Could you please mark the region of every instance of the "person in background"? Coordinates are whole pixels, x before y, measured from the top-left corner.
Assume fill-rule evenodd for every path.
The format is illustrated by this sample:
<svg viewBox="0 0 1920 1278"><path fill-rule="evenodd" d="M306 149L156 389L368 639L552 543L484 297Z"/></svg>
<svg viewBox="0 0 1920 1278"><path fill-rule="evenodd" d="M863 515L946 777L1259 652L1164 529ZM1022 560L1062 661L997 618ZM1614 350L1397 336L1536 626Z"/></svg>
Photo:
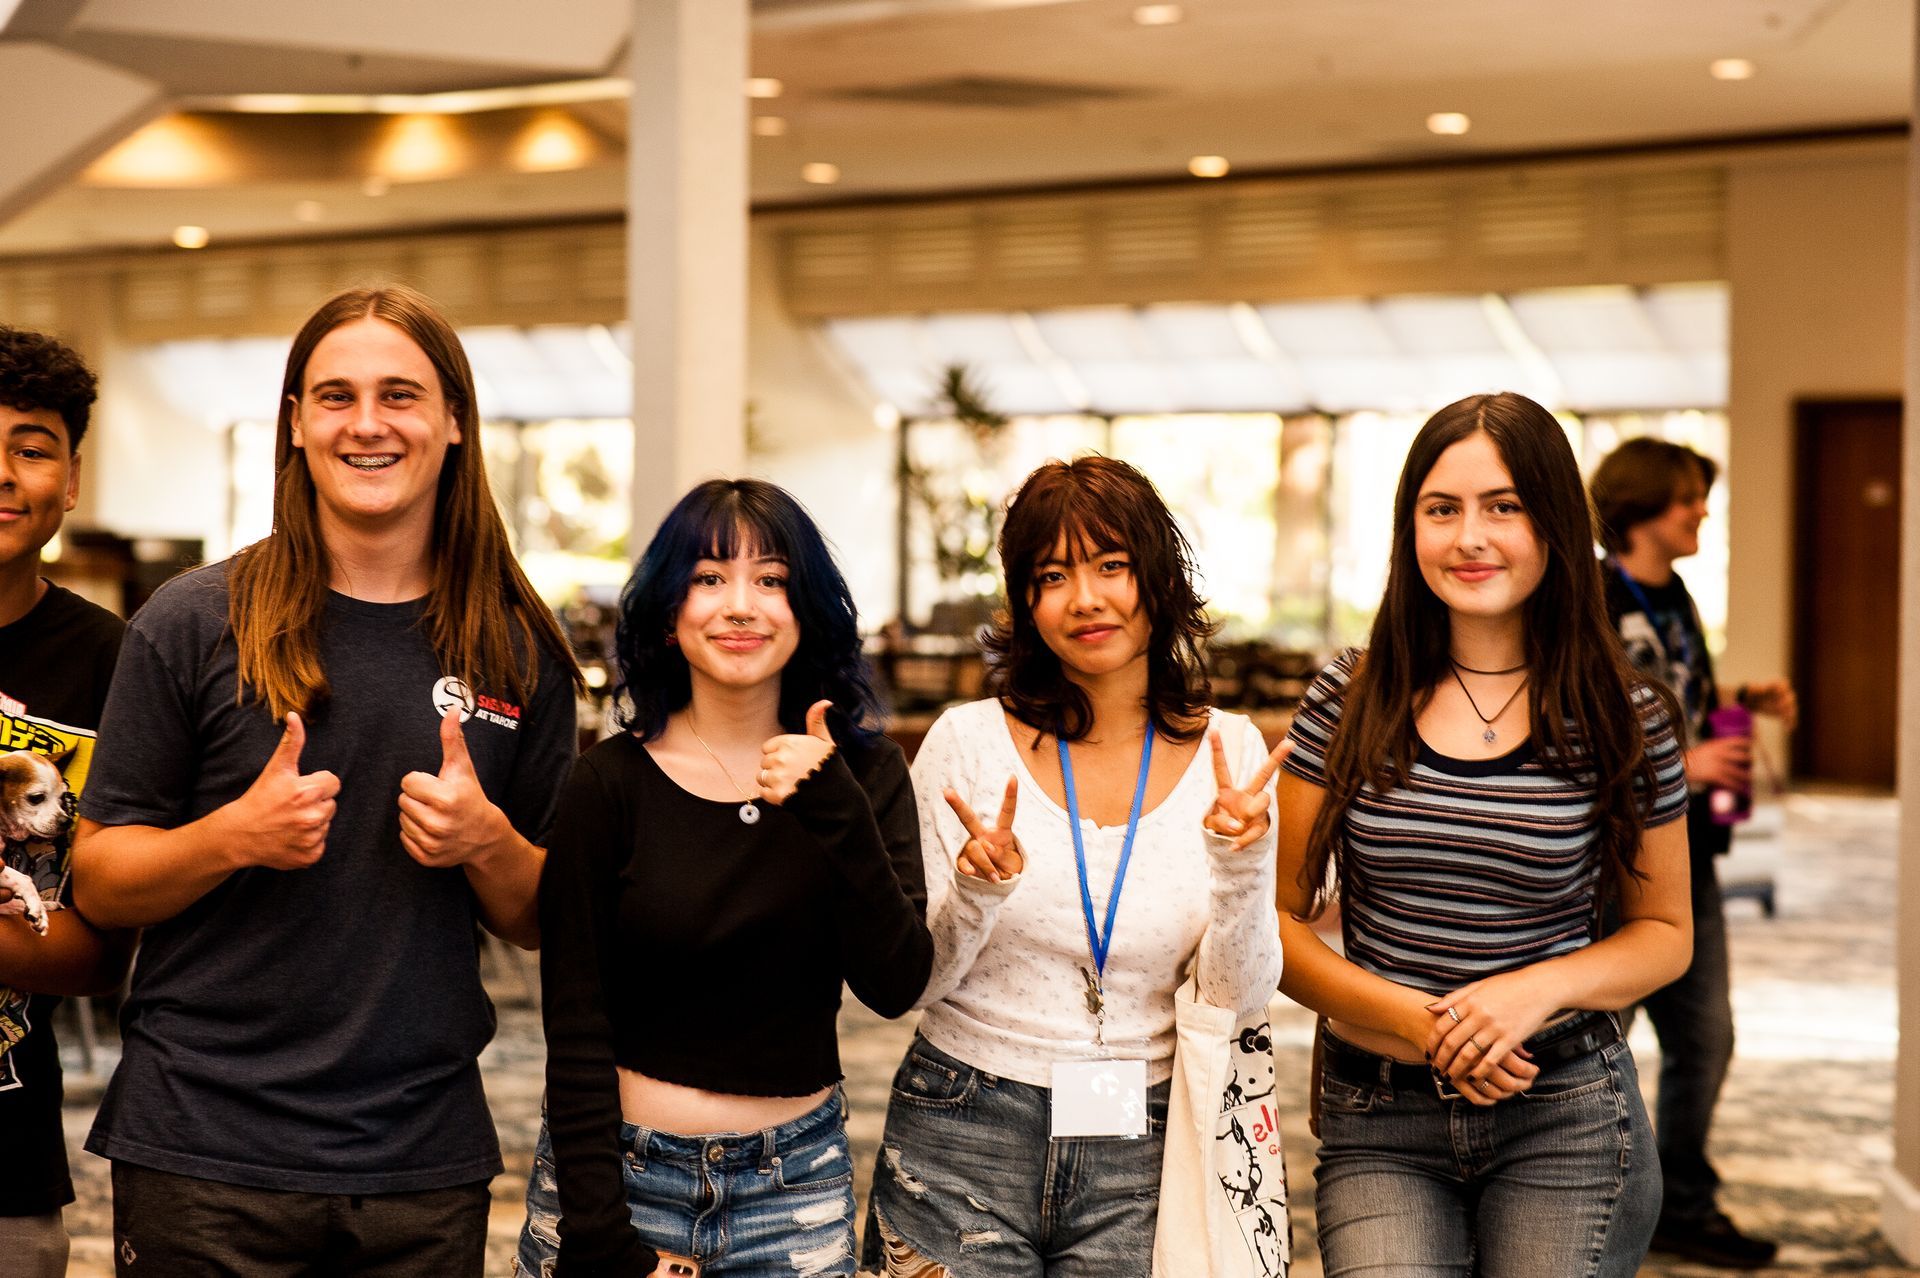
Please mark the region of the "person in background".
<svg viewBox="0 0 1920 1278"><path fill-rule="evenodd" d="M1282 991L1323 1016L1319 1045L1317 1218L1326 1276L1471 1274L1495 1278L1631 1278L1644 1258L1658 1208L1660 1171L1618 1011L1683 972L1689 951L1683 775L1669 695L1632 675L1607 624L1587 496L1565 435L1551 413L1518 394L1472 396L1439 410L1413 439L1395 497L1390 575L1367 649L1343 652L1313 683L1297 712L1280 786L1279 907L1287 960ZM1306 921L1338 901L1343 948L1332 950ZM1620 926L1600 935L1601 902L1617 900Z"/></svg>
<svg viewBox="0 0 1920 1278"><path fill-rule="evenodd" d="M932 727L913 765L936 951L922 1022L894 1080L866 1238L866 1266L897 1278L1106 1278L1151 1270L1173 1055L1176 992L1193 969L1201 1001L1242 1013L1266 1008L1281 974L1273 899L1270 785L1278 760L1249 719L1212 708L1200 647L1210 632L1185 539L1152 482L1126 463L1093 456L1046 464L1027 477L1008 508L1000 542L1007 601L987 640L991 698L946 710Z"/></svg>
<svg viewBox="0 0 1920 1278"><path fill-rule="evenodd" d="M491 1178L503 1168L476 1058L496 1027L479 975L476 924L519 946L536 945L540 846L574 749L576 672L556 623L515 562L484 472L473 376L455 332L429 299L403 286L344 291L322 303L291 342L279 407L273 533L229 559L175 577L133 618L110 694L82 812L75 884L81 908L101 925L146 928L123 1023L123 1050L86 1147L113 1162L114 1252L120 1275L479 1275L483 1264Z"/></svg>
<svg viewBox="0 0 1920 1278"><path fill-rule="evenodd" d="M96 395L96 378L75 352L51 337L0 325L0 832L6 864L25 879L0 884L0 1133L0 1254L10 1278L56 1278L67 1271L69 1245L61 1210L74 1199L61 1117L62 1073L51 1021L59 996L103 993L117 986L126 971L131 936L97 931L66 901L73 803L89 773L99 720L125 627L119 617L40 577L40 555L76 502L81 478L80 450Z"/></svg>
<svg viewBox="0 0 1920 1278"><path fill-rule="evenodd" d="M516 1272L527 1277L682 1275L696 1262L706 1278L853 1275L853 1193L836 1027L843 983L879 1015L897 1018L921 995L932 961L913 792L902 752L873 725L877 714L851 594L814 521L784 489L749 479L706 481L687 494L664 519L623 592L617 642L628 727L579 759L562 800L541 888L543 1009L548 1048L547 1119L537 1145Z"/></svg>
<svg viewBox="0 0 1920 1278"><path fill-rule="evenodd" d="M1718 1176L1707 1155L1710 1121L1735 1050L1728 944L1716 859L1730 848L1733 812L1743 807L1752 787L1753 741L1736 720L1728 732L1726 705L1773 716L1791 726L1798 710L1794 690L1785 681L1746 684L1728 695L1719 687L1696 604L1673 565L1699 550L1699 530L1717 469L1713 461L1682 445L1645 437L1627 441L1601 462L1590 483L1607 559L1606 584L1608 611L1634 668L1670 689L1683 707L1686 775L1691 796L1688 819L1694 947L1692 962L1682 977L1643 1001L1663 1049L1655 1121L1664 1179L1664 1202L1652 1249L1727 1268L1760 1268L1772 1263L1777 1244L1742 1232L1717 1205Z"/></svg>

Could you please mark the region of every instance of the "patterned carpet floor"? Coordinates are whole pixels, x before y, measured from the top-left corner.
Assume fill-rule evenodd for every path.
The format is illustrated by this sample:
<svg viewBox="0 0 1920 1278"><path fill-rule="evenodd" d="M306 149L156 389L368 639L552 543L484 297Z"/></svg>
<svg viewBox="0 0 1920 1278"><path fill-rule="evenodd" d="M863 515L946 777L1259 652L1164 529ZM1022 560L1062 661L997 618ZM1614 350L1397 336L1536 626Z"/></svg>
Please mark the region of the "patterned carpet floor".
<svg viewBox="0 0 1920 1278"><path fill-rule="evenodd" d="M1771 919L1745 899L1730 905L1739 1049L1714 1130L1713 1154L1727 1182L1723 1204L1743 1227L1783 1243L1774 1275L1842 1274L1881 1278L1920 1273L1903 1265L1877 1232L1881 1173L1891 1158L1892 1068L1895 1048L1894 907L1896 805L1888 799L1798 794L1786 800L1779 833L1742 839L1728 872L1731 880L1772 876L1777 912ZM508 1170L496 1182L488 1277L509 1275L525 1177L538 1124L543 1047L520 969L502 960L490 980L500 1007L500 1033L482 1061ZM71 1084L67 1120L80 1199L67 1215L75 1240L74 1278L105 1278L111 1271L106 1163L78 1151L114 1047L104 1045L90 1081L63 1022ZM1312 1141L1305 1127L1305 1089L1311 1018L1297 1008L1276 1005L1275 1029L1284 1054L1280 1088L1292 1181L1296 1278L1320 1278L1313 1228ZM912 1028L879 1020L855 1006L843 1016L842 1041L862 1198L881 1128L888 1086ZM1632 1042L1646 1080L1657 1074L1657 1048L1643 1019ZM1652 1258L1642 1276L1694 1278L1719 1271Z"/></svg>

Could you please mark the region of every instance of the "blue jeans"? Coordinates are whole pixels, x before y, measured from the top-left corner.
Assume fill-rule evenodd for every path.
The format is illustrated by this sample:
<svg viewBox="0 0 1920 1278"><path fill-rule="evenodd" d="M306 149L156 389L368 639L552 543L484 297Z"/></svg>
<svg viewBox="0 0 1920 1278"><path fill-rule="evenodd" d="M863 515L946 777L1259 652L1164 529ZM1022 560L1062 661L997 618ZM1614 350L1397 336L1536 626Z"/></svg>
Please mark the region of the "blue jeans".
<svg viewBox="0 0 1920 1278"><path fill-rule="evenodd" d="M704 1278L850 1278L855 1274L852 1169L845 1130L845 1098L838 1087L824 1103L797 1120L755 1133L681 1137L622 1123L625 1189L634 1227L651 1247L698 1260ZM550 1138L543 1121L528 1186L528 1212L516 1260L515 1278L547 1278L557 1259L559 1210Z"/></svg>
<svg viewBox="0 0 1920 1278"><path fill-rule="evenodd" d="M916 1036L894 1080L865 1237L864 1268L884 1273L889 1254L903 1272L908 1254L938 1264L960 1278L1108 1278L1149 1273L1155 1229L1169 1087L1165 1082L1149 1090L1149 1135L1140 1139L1050 1139L1050 1090L982 1072Z"/></svg>
<svg viewBox="0 0 1920 1278"><path fill-rule="evenodd" d="M1425 1066L1396 1063L1326 1034L1323 1047L1316 1219L1327 1278L1631 1278L1646 1253L1660 1206L1660 1169L1630 1050L1622 1040L1544 1069L1529 1091L1485 1108L1440 1096Z"/></svg>

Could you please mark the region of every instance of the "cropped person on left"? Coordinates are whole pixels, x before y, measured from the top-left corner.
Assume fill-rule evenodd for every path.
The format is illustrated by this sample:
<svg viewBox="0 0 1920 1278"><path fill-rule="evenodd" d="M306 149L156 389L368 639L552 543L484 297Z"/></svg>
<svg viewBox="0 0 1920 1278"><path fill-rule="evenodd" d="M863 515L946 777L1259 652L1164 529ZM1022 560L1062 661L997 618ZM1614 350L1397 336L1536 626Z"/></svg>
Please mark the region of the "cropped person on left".
<svg viewBox="0 0 1920 1278"><path fill-rule="evenodd" d="M522 1275L667 1275L674 1259L696 1260L706 1278L852 1276L854 1203L835 1024L844 981L867 1006L890 1018L908 1011L925 986L932 962L914 798L902 751L870 725L876 711L851 595L814 522L788 493L766 482L713 480L695 487L664 520L624 591L617 646L623 684L632 702L628 728L582 756L564 792L541 891L548 1120L537 1147L517 1268Z"/></svg>

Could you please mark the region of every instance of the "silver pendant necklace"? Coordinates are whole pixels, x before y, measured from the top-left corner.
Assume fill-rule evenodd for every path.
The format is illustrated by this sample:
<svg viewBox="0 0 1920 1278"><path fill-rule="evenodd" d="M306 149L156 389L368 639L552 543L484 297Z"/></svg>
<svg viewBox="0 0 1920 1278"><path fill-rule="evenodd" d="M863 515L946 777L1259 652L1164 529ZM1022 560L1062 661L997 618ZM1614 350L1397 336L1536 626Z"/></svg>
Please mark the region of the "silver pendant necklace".
<svg viewBox="0 0 1920 1278"><path fill-rule="evenodd" d="M761 813L754 800L737 782L721 760L698 732L694 725L689 707L687 722L689 730L735 791L744 800L737 812L739 820L745 825L755 825L761 818Z"/></svg>
<svg viewBox="0 0 1920 1278"><path fill-rule="evenodd" d="M1483 740L1490 744L1496 741L1497 734L1492 724L1501 717L1525 688L1529 680L1523 678L1514 691L1500 707L1492 717L1483 714L1472 694L1460 676L1460 665L1456 662L1450 662L1450 671L1466 696L1473 711L1483 724ZM1473 671L1477 673L1509 673L1525 667L1516 667L1511 670L1499 672Z"/></svg>

